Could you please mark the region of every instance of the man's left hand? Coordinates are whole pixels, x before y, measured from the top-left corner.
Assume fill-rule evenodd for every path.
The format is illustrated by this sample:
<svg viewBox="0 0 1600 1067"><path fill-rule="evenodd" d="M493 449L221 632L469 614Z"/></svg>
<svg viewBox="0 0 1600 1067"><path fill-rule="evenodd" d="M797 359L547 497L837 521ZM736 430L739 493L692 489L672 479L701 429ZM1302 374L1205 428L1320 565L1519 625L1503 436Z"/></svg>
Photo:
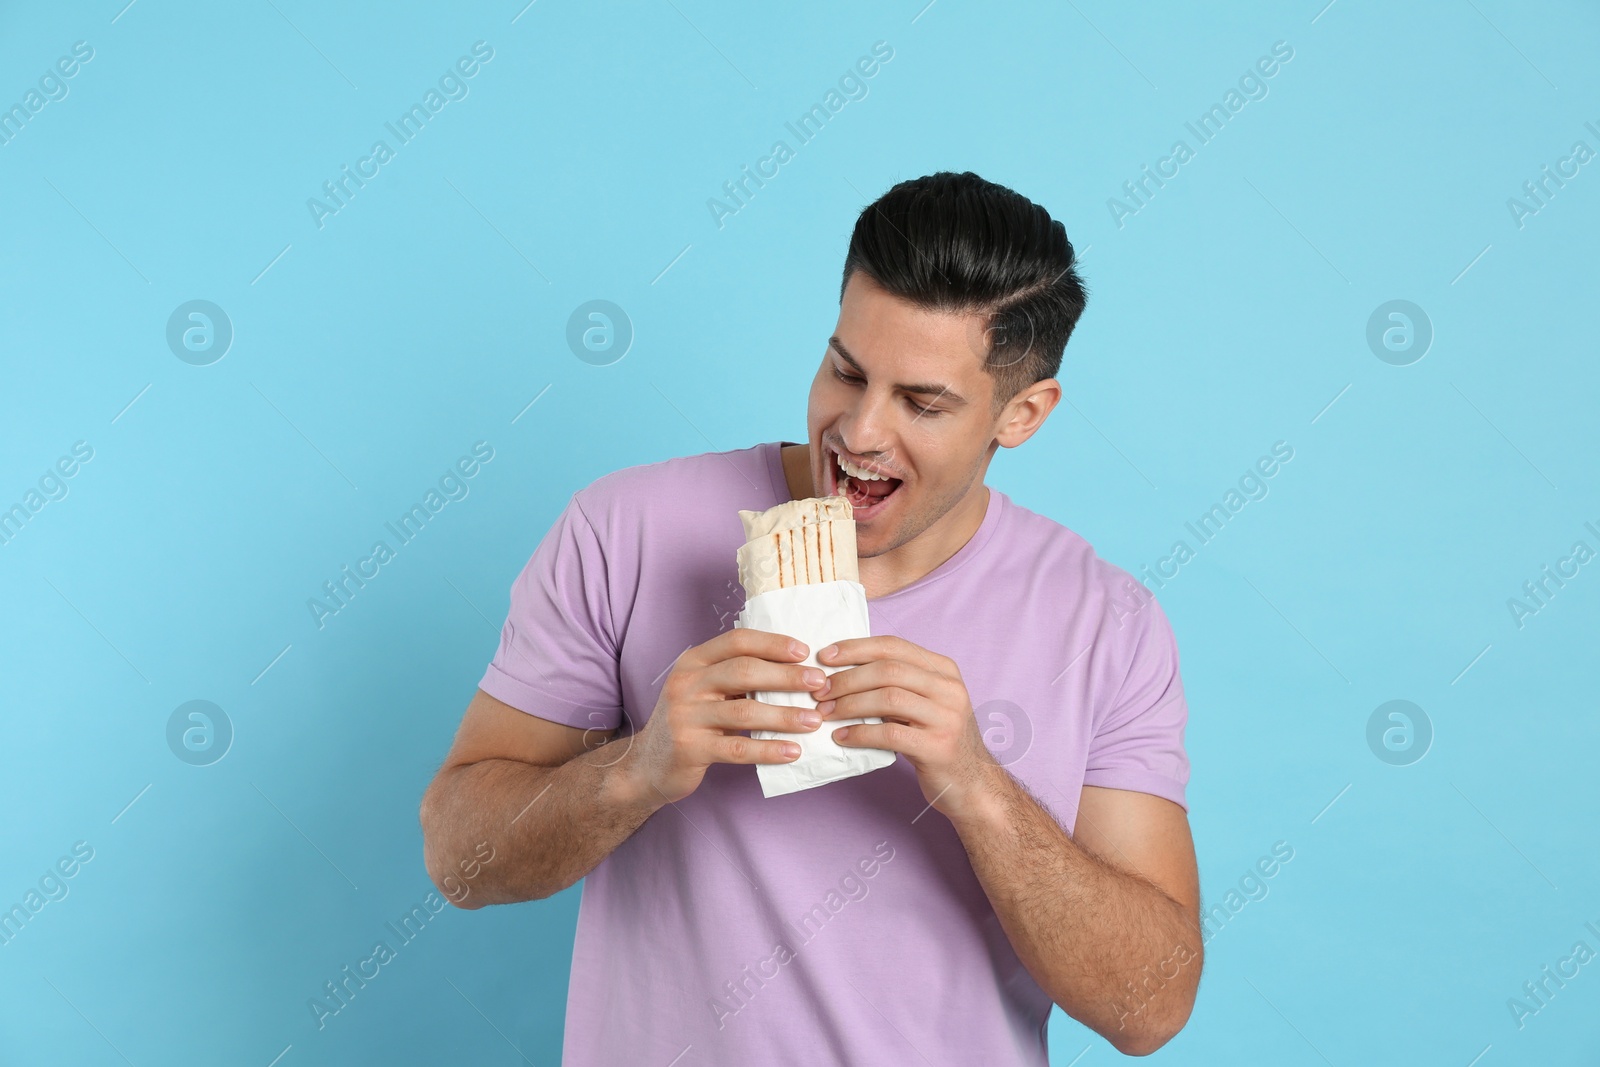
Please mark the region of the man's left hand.
<svg viewBox="0 0 1600 1067"><path fill-rule="evenodd" d="M993 791L996 775L1005 773L984 744L967 689L954 661L892 635L844 640L819 652L818 662L825 667L847 666L829 676L827 687L815 693L827 729L827 720L878 717L884 722L855 724L835 730L832 737L842 746L886 749L903 755L915 769L925 800L951 819L974 811Z"/></svg>

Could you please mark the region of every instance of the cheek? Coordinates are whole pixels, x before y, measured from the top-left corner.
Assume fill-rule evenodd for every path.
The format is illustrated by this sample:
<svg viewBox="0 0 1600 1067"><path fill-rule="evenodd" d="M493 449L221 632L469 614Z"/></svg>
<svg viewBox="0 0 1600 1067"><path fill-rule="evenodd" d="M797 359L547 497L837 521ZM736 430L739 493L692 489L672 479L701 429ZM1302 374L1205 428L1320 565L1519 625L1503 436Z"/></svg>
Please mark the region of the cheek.
<svg viewBox="0 0 1600 1067"><path fill-rule="evenodd" d="M808 419L814 424L826 424L835 420L844 409L844 398L841 394L841 385L819 374L812 384L808 398Z"/></svg>

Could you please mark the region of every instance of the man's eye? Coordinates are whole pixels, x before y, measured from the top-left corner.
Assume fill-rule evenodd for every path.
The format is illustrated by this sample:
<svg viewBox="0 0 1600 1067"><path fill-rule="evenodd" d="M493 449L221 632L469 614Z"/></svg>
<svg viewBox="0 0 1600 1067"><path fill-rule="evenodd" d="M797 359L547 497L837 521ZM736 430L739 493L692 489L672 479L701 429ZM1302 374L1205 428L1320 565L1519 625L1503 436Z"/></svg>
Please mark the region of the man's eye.
<svg viewBox="0 0 1600 1067"><path fill-rule="evenodd" d="M944 411L935 409L931 407L922 407L908 397L906 399L909 406L919 417L943 415ZM861 383L862 379L856 376L847 375L835 367L831 369L834 376L841 382L852 385Z"/></svg>

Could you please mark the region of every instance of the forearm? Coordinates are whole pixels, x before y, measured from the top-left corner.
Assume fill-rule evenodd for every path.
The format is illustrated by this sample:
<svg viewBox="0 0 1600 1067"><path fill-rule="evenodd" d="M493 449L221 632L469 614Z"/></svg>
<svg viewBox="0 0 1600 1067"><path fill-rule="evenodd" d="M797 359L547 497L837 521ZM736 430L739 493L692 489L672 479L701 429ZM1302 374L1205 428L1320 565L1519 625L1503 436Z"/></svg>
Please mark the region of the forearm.
<svg viewBox="0 0 1600 1067"><path fill-rule="evenodd" d="M1157 1049L1182 1027L1192 1007L1202 962L1202 940L1194 920L1180 904L1143 877L1108 864L1080 847L1042 806L1003 768L997 767L991 787L983 791L986 800L954 822L974 870L1018 957L1056 1004L1126 1053L1142 1055Z"/></svg>
<svg viewBox="0 0 1600 1067"><path fill-rule="evenodd" d="M545 898L570 886L590 872L661 805L649 801L623 773L614 745L606 744L551 768L503 759L486 760L458 768L434 782L422 804L425 864L430 876L451 901L464 909ZM492 849L493 860L480 863L484 842Z"/></svg>

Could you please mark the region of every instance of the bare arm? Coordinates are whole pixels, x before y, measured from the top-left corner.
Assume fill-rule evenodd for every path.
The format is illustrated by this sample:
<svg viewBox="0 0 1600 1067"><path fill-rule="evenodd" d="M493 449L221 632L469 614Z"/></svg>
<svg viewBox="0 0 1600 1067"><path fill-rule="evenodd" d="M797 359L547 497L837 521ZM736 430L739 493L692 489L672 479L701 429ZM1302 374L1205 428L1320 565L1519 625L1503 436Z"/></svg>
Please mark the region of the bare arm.
<svg viewBox="0 0 1600 1067"><path fill-rule="evenodd" d="M749 692L815 690L826 678L822 671L797 664L809 651L781 635L737 627L683 653L668 674L651 717L639 732L622 737L562 725L522 712L480 690L471 701L448 757L423 796L420 815L424 836L424 860L429 876L450 901L465 909L548 897L573 884L590 872L659 808L693 793L711 763L786 763L799 756L799 746L779 740L754 740L741 732L756 729L798 732L817 729L814 709L781 707L747 698Z"/></svg>
<svg viewBox="0 0 1600 1067"><path fill-rule="evenodd" d="M1198 873L1186 813L1173 802L1142 792L1086 786L1082 789L1075 834L1070 835L987 750L968 693L955 661L893 635L843 640L818 652L819 662L851 666L834 674L819 694L819 708L828 719L880 716L883 722L835 728L832 735L843 746L886 748L901 753L914 768L925 800L949 819L1018 958L1053 1001L1126 1054L1145 1055L1158 1049L1180 1030L1192 1010L1204 948L1198 925Z"/></svg>
<svg viewBox="0 0 1600 1067"><path fill-rule="evenodd" d="M985 801L952 820L978 877L1018 957L1063 1010L1096 1031L1126 1055L1146 1055L1161 1047L1182 1028L1192 1011L1203 960L1203 947L1198 922L1198 877L1188 820L1179 805L1146 793L1084 786L1073 837L1007 772L999 767Z"/></svg>
<svg viewBox="0 0 1600 1067"><path fill-rule="evenodd" d="M579 881L657 809L631 786L617 764L628 743L609 744L610 737L531 716L479 690L469 705L448 758L423 797L424 862L431 878L450 901L465 909L547 897Z"/></svg>

